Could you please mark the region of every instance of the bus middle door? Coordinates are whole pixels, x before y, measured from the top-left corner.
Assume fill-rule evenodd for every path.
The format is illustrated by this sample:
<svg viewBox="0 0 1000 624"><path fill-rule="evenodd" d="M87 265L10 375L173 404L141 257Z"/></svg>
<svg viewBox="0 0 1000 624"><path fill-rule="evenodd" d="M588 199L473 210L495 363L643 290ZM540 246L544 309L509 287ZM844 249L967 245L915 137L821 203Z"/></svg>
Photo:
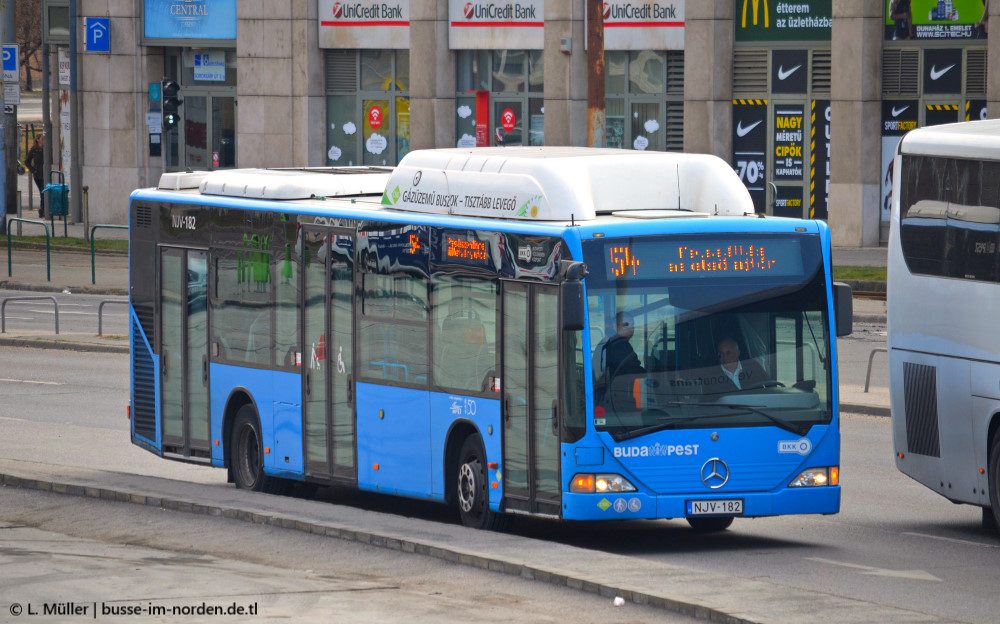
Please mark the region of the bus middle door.
<svg viewBox="0 0 1000 624"><path fill-rule="evenodd" d="M303 321L302 369L303 383L303 416L302 429L306 474L323 479L333 478L341 482L356 483L353 354L353 268L354 236L352 231L315 227L303 227L302 238L303 285L301 289Z"/></svg>

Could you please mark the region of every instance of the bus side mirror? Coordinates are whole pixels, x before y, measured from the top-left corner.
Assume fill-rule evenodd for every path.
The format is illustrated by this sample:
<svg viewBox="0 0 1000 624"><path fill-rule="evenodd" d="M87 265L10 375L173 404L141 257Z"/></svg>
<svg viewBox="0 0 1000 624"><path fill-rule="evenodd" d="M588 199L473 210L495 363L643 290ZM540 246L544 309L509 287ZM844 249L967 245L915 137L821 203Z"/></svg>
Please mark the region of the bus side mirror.
<svg viewBox="0 0 1000 624"><path fill-rule="evenodd" d="M584 290L582 282L576 281L571 282L564 282L560 285L561 295L562 317L562 329L565 331L580 331L584 329Z"/></svg>
<svg viewBox="0 0 1000 624"><path fill-rule="evenodd" d="M581 262L563 261L560 268L564 280L560 283L561 322L563 331L582 331L585 327L585 300L582 280L588 273L586 265Z"/></svg>
<svg viewBox="0 0 1000 624"><path fill-rule="evenodd" d="M834 311L835 317L836 336L839 337L850 335L853 330L853 296L851 286L845 283L835 282L833 286Z"/></svg>

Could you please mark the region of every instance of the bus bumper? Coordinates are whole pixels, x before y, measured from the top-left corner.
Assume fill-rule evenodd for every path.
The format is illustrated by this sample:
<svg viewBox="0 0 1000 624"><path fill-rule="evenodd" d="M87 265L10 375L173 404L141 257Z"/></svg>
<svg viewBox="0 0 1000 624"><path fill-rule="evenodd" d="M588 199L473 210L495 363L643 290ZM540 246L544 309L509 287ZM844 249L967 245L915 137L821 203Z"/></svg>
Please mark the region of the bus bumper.
<svg viewBox="0 0 1000 624"><path fill-rule="evenodd" d="M743 513L738 517L758 517L794 514L829 514L838 513L840 508L840 485L804 488L788 488L777 492L723 493L654 496L637 493L611 494L591 494L563 493L563 518L569 520L590 520L666 519L687 517L688 501L743 500Z"/></svg>

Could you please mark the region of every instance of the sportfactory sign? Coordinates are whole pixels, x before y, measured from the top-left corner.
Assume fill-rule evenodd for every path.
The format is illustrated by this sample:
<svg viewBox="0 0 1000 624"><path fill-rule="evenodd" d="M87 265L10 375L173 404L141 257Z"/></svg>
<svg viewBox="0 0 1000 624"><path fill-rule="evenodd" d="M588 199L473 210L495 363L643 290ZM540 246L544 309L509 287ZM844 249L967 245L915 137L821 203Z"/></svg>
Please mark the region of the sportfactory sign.
<svg viewBox="0 0 1000 624"><path fill-rule="evenodd" d="M539 50L544 48L544 0L449 0L449 49L482 49L491 50L532 49Z"/></svg>
<svg viewBox="0 0 1000 624"><path fill-rule="evenodd" d="M735 41L830 41L832 22L832 0L801 0L797 2L778 2L774 0L736 0L734 4L735 10Z"/></svg>
<svg viewBox="0 0 1000 624"><path fill-rule="evenodd" d="M410 0L318 0L319 22L319 48L394 49L408 49L410 44Z"/></svg>
<svg viewBox="0 0 1000 624"><path fill-rule="evenodd" d="M605 50L684 50L685 0L658 0L650 1L628 0L608 0L603 3L604 40Z"/></svg>

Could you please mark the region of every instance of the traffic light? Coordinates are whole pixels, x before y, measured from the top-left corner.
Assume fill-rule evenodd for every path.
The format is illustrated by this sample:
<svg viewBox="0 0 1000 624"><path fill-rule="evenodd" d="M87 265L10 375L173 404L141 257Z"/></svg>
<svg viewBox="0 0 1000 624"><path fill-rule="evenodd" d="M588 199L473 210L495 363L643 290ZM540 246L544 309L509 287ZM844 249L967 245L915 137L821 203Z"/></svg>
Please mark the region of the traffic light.
<svg viewBox="0 0 1000 624"><path fill-rule="evenodd" d="M180 118L178 109L183 104L183 100L179 96L180 87L177 82L170 80L164 80L162 87L162 125L164 132L170 131L176 126Z"/></svg>

